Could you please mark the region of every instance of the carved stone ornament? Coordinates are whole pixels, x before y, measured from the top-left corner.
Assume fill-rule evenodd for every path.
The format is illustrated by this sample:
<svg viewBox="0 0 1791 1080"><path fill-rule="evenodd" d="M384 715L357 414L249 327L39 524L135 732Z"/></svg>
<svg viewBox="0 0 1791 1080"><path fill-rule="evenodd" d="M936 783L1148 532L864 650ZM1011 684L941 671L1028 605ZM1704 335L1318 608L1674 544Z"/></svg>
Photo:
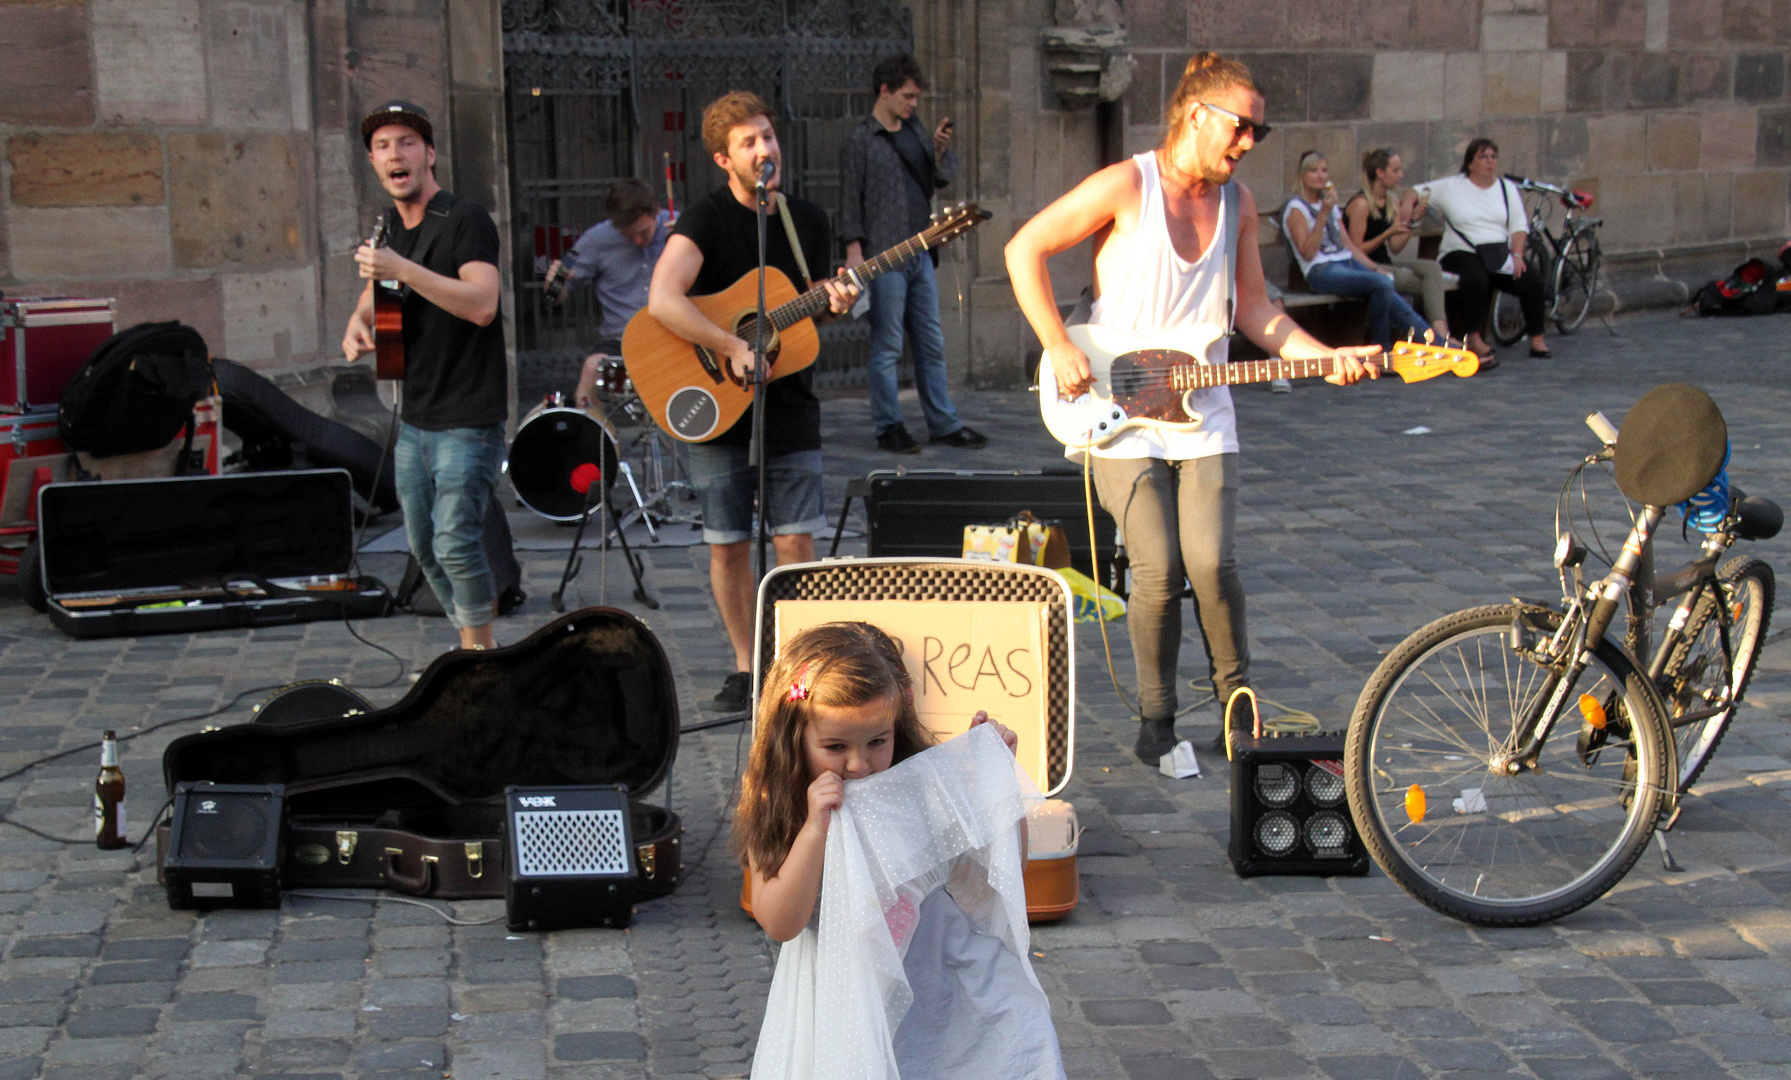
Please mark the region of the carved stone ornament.
<svg viewBox="0 0 1791 1080"><path fill-rule="evenodd" d="M1129 85L1135 68L1135 61L1128 49L1127 33L1123 26L1109 24L1086 26L1060 26L1044 28L1040 34L1040 46L1053 91L1064 109L1073 110L1091 107L1097 103L1119 100Z"/></svg>

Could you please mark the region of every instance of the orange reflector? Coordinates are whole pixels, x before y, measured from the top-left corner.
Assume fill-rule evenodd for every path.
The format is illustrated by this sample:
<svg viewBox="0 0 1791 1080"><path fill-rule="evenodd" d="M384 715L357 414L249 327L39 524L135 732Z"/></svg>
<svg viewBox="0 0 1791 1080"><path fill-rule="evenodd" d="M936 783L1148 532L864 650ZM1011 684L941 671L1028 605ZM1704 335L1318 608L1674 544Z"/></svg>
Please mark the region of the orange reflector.
<svg viewBox="0 0 1791 1080"><path fill-rule="evenodd" d="M1607 716L1601 703L1588 692L1580 696L1578 703L1579 710L1585 720L1591 727L1601 730L1605 728L1607 723Z"/></svg>
<svg viewBox="0 0 1791 1080"><path fill-rule="evenodd" d="M1745 601L1738 600L1732 603L1731 611L1732 613L1732 623L1740 624L1745 612Z"/></svg>
<svg viewBox="0 0 1791 1080"><path fill-rule="evenodd" d="M1427 809L1427 800L1423 790L1419 785L1413 784L1408 789L1405 796L1405 809L1409 819L1414 824L1423 822Z"/></svg>

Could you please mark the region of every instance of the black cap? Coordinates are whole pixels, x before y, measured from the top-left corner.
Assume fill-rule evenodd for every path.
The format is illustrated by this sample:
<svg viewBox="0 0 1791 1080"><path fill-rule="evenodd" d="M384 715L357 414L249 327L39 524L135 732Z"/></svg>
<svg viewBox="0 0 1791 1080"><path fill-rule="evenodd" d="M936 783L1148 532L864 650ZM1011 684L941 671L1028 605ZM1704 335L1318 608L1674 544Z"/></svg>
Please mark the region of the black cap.
<svg viewBox="0 0 1791 1080"><path fill-rule="evenodd" d="M400 99L394 99L370 111L362 121L360 127L364 145L370 150L372 134L381 127L394 124L410 127L418 133L429 146L433 147L433 129L426 111L419 105Z"/></svg>

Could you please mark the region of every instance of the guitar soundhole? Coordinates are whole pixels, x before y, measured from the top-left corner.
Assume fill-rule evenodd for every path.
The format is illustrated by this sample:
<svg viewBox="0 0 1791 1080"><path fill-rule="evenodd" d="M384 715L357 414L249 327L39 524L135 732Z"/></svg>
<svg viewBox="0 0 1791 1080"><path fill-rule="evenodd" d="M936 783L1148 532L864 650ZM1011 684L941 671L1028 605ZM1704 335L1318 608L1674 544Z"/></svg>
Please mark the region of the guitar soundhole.
<svg viewBox="0 0 1791 1080"><path fill-rule="evenodd" d="M741 318L736 324L734 333L751 348L756 342L757 316L749 314ZM781 348L781 341L774 328L767 332L766 346L766 365L774 370ZM745 380L735 376L731 364L728 369L728 377L738 386L745 387Z"/></svg>
<svg viewBox="0 0 1791 1080"><path fill-rule="evenodd" d="M1173 350L1141 350L1116 356L1111 362L1109 380L1113 400L1132 417L1179 423L1188 421L1191 417L1182 404L1187 387L1178 385L1174 373L1176 366L1190 364L1195 358L1186 353Z"/></svg>

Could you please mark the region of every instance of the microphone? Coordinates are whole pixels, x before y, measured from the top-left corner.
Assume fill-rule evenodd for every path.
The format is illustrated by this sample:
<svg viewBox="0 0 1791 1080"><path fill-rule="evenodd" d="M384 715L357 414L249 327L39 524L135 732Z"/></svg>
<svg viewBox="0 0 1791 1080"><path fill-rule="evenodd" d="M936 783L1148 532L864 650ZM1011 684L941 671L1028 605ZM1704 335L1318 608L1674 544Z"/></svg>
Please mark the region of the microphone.
<svg viewBox="0 0 1791 1080"><path fill-rule="evenodd" d="M587 494L593 486L599 483L602 476L602 472L599 466L593 463L587 462L578 465L571 471L569 482L573 490L579 494Z"/></svg>
<svg viewBox="0 0 1791 1080"><path fill-rule="evenodd" d="M767 158L760 167L756 186L756 190L764 191L776 168L775 159Z"/></svg>

